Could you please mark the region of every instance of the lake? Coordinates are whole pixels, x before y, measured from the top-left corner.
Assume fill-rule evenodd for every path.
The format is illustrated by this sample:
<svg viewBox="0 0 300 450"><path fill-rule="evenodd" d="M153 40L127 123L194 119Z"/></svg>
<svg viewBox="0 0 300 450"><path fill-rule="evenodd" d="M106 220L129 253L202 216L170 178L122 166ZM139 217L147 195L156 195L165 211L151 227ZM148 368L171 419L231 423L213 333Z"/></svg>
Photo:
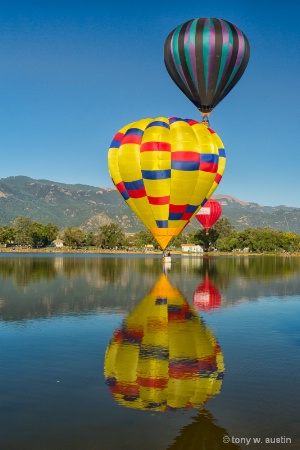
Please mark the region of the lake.
<svg viewBox="0 0 300 450"><path fill-rule="evenodd" d="M300 450L300 339L299 332L300 302L300 258L289 256L172 256L172 264L163 266L159 255L121 255L23 254L1 253L0 261L0 448L4 450L140 450L289 449Z"/></svg>

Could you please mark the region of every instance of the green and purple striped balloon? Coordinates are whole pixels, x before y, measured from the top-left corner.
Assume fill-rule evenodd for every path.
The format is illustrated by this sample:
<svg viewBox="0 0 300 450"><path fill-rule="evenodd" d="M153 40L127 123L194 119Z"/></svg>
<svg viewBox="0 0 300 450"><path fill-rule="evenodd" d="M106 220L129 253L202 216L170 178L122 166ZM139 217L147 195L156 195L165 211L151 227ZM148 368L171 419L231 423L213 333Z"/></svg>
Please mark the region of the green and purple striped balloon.
<svg viewBox="0 0 300 450"><path fill-rule="evenodd" d="M247 38L241 30L229 22L221 19L211 18L198 18L187 22L174 29L167 37L164 47L164 61L168 72L172 79L179 88L200 111L204 116L208 116L215 106L227 95L240 79L246 68L250 55L250 46Z"/></svg>

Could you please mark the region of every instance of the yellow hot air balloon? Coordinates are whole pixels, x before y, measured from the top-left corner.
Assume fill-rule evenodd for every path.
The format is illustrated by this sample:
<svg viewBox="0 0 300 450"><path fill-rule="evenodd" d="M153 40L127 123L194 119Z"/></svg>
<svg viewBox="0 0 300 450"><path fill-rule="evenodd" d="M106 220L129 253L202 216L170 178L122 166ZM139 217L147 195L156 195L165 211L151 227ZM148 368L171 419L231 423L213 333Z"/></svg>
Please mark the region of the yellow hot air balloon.
<svg viewBox="0 0 300 450"><path fill-rule="evenodd" d="M127 203L153 235L164 251L172 237L178 235L212 194L220 182L225 168L226 160L225 151L221 139L207 124L188 119L159 117L142 119L127 125L116 134L111 144L108 154L108 166L111 177L115 185Z"/></svg>
<svg viewBox="0 0 300 450"><path fill-rule="evenodd" d="M209 398L220 392L224 370L223 356L220 348L214 336L195 311L182 295L178 289L171 286L165 274L163 274L149 293L125 320L123 326L115 331L114 335L106 350L104 369L105 378L114 398L122 405L127 407L148 410L163 411L172 409L194 407L202 407Z"/></svg>

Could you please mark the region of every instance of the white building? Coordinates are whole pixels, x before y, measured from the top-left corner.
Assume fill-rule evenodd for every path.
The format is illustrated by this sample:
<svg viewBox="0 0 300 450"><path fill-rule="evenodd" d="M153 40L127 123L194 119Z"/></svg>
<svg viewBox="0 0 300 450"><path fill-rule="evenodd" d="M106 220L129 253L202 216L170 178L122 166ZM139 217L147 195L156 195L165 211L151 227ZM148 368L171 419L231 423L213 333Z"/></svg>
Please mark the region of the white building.
<svg viewBox="0 0 300 450"><path fill-rule="evenodd" d="M190 244L181 244L181 251L184 253L203 253L203 249L200 245Z"/></svg>
<svg viewBox="0 0 300 450"><path fill-rule="evenodd" d="M52 244L56 245L54 246L60 248L64 246L64 244L62 240L60 239L54 239L56 240L52 241Z"/></svg>
<svg viewBox="0 0 300 450"><path fill-rule="evenodd" d="M154 250L154 245L152 244L147 244L149 245L145 245L145 252L150 251L150 252Z"/></svg>

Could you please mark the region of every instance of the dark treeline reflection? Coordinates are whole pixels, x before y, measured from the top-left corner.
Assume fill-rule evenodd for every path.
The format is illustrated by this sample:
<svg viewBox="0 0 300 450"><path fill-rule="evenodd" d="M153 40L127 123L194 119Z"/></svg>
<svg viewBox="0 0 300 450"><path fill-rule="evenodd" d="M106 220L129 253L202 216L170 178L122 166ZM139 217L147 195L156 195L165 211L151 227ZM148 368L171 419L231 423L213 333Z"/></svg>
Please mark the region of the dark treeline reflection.
<svg viewBox="0 0 300 450"><path fill-rule="evenodd" d="M160 255L123 256L107 255L75 255L51 255L47 256L9 255L5 254L0 259L0 319L5 320L17 320L46 317L63 314L81 314L113 312L129 313L149 290L163 269ZM245 256L216 257L204 256L186 256L174 255L168 273L173 285L177 286L183 293L188 301L192 302L196 292L201 304L201 296L211 296L211 302L216 308L256 299L261 296L284 295L298 295L300 291L300 258L292 257Z"/></svg>
<svg viewBox="0 0 300 450"><path fill-rule="evenodd" d="M167 450L187 450L185 449L194 450L204 449L215 450L238 450L241 448L236 444L226 440L229 433L223 428L217 425L216 421L212 415L207 409L204 408L198 411L197 416L193 418L193 422L183 427L179 435L175 440L173 444L167 447Z"/></svg>

